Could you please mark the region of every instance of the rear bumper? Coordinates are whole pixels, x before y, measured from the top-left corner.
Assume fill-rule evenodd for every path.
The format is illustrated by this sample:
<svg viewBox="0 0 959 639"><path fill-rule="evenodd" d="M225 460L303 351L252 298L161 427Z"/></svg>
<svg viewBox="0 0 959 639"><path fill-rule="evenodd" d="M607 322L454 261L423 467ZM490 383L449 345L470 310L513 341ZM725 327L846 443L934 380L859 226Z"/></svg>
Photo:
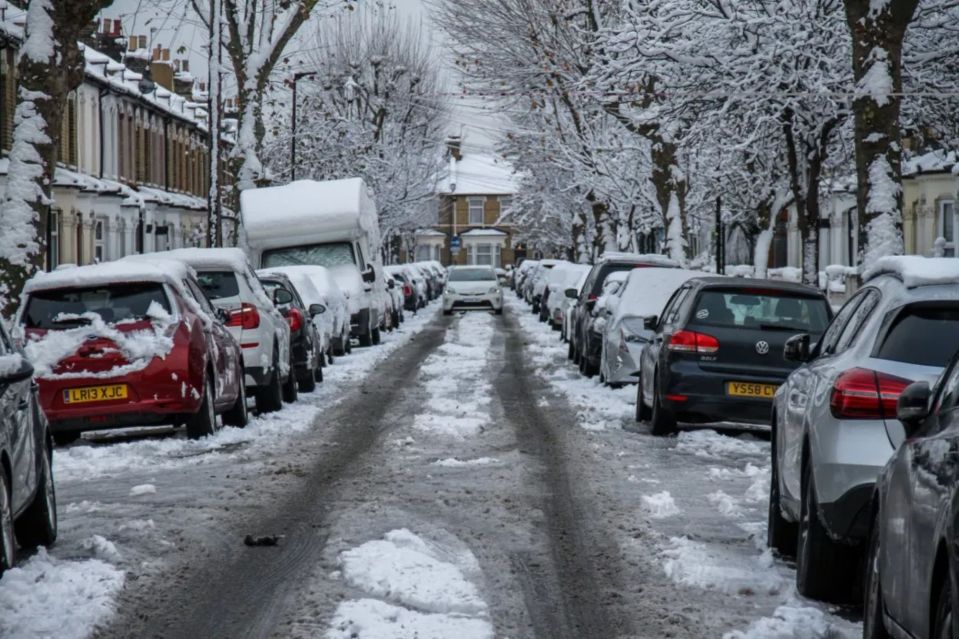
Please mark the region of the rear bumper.
<svg viewBox="0 0 959 639"><path fill-rule="evenodd" d="M139 396L130 399L105 402L94 402L72 406L65 406L56 398L62 395L64 389L69 388L127 382L126 380L83 380L77 379L65 384L40 381L40 400L50 424L51 431L55 433L127 427L141 425L159 425L179 422L186 415L195 413L201 407L202 389L196 389L186 384L179 386L166 385L151 387L150 391L157 391L151 396L146 398ZM129 384L132 396L136 391L133 384Z"/></svg>
<svg viewBox="0 0 959 639"><path fill-rule="evenodd" d="M870 505L875 484L874 482L853 487L834 502L820 504L820 515L831 537L837 540L858 542L866 538L869 533L871 522Z"/></svg>
<svg viewBox="0 0 959 639"><path fill-rule="evenodd" d="M677 360L671 363L663 394L664 398L672 395L675 399L663 399L678 420L696 423L727 421L761 424L770 424L772 399L731 396L727 394L727 382L736 381L780 385L785 381L785 377L759 376L729 372L717 372L705 371L694 361Z"/></svg>

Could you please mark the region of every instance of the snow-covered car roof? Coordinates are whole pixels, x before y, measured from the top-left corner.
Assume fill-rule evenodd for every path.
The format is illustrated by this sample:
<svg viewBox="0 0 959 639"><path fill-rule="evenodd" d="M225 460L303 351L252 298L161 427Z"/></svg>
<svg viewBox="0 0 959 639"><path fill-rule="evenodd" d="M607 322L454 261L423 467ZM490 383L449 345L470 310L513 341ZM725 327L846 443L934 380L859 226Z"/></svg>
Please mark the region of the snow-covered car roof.
<svg viewBox="0 0 959 639"><path fill-rule="evenodd" d="M121 261L148 261L158 259L166 259L177 260L187 263L195 269L227 268L236 272L243 272L247 270L249 262L244 251L238 248L181 248L155 253L127 256Z"/></svg>
<svg viewBox="0 0 959 639"><path fill-rule="evenodd" d="M621 252L613 252L607 251L600 256L597 262L620 261L634 262L646 264L652 264L667 268L669 267L676 268L680 266L678 262L666 256L657 254L645 254Z"/></svg>
<svg viewBox="0 0 959 639"><path fill-rule="evenodd" d="M28 280L24 287L25 295L35 291L68 288L78 288L125 282L151 282L168 284L181 291L183 280L192 274L192 269L187 264L176 260L159 258L151 260L121 260L39 273Z"/></svg>
<svg viewBox="0 0 959 639"><path fill-rule="evenodd" d="M709 276L705 272L682 269L652 267L620 272L626 274L626 284L619 294L619 302L611 321L616 322L626 317L648 317L660 315L666 303L675 291L685 282L696 277Z"/></svg>
<svg viewBox="0 0 959 639"><path fill-rule="evenodd" d="M258 276L268 276L272 273L287 275L299 290L299 281L307 280L316 293L322 296L326 296L334 292L342 293L328 268L317 265L298 265L295 266L272 267L256 271Z"/></svg>
<svg viewBox="0 0 959 639"><path fill-rule="evenodd" d="M863 281L867 282L882 275L890 275L900 280L908 288L937 285L952 284L959 284L959 260L952 258L929 258L921 256L887 256L877 260L875 264L863 273Z"/></svg>

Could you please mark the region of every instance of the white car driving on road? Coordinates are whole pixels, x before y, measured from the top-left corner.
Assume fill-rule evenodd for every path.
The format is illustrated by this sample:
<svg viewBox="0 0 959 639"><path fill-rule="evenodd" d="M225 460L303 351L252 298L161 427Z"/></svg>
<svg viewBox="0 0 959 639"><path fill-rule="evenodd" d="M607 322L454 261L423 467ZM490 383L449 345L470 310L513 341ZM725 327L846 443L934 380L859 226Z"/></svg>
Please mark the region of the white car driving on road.
<svg viewBox="0 0 959 639"><path fill-rule="evenodd" d="M503 310L503 293L496 274L491 266L455 266L450 269L443 297L443 313L449 316L455 308L487 308L501 315Z"/></svg>

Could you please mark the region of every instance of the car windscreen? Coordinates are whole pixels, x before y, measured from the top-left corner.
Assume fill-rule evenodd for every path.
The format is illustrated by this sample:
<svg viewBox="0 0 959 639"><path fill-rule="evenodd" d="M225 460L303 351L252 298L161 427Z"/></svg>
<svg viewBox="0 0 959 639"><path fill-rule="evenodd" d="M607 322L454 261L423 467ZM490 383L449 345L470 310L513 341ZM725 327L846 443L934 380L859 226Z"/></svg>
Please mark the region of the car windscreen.
<svg viewBox="0 0 959 639"><path fill-rule="evenodd" d="M494 271L489 268L464 268L462 269L455 269L451 271L448 279L451 282L465 282L488 281L496 281L496 276Z"/></svg>
<svg viewBox="0 0 959 639"><path fill-rule="evenodd" d="M821 298L793 295L785 291L754 289L707 289L701 292L690 319L693 324L711 326L752 328L762 330L777 330L801 333L821 334L830 320L827 302Z"/></svg>
<svg viewBox="0 0 959 639"><path fill-rule="evenodd" d="M597 297L603 293L603 286L610 274L617 272L628 271L636 268L640 268L642 265L626 263L608 263L601 266L598 278L594 281L590 295L593 297Z"/></svg>
<svg viewBox="0 0 959 639"><path fill-rule="evenodd" d="M239 287L235 273L231 271L206 271L197 273L197 281L209 300L215 300L235 297L239 295Z"/></svg>
<svg viewBox="0 0 959 639"><path fill-rule="evenodd" d="M927 366L944 367L950 359L959 349L959 305L914 305L903 308L893 321L881 342L876 349L873 356L882 359Z"/></svg>
<svg viewBox="0 0 959 639"><path fill-rule="evenodd" d="M264 251L262 259L264 268L289 266L316 265L327 267L333 267L347 265L357 265L352 245L348 242L335 242L309 246L291 247Z"/></svg>
<svg viewBox="0 0 959 639"><path fill-rule="evenodd" d="M23 316L24 325L28 328L51 329L67 329L90 322L79 317L86 313L97 313L107 324L147 318L151 305L159 305L166 313L170 313L170 302L162 285L158 283L118 283L91 287L37 291L30 294Z"/></svg>

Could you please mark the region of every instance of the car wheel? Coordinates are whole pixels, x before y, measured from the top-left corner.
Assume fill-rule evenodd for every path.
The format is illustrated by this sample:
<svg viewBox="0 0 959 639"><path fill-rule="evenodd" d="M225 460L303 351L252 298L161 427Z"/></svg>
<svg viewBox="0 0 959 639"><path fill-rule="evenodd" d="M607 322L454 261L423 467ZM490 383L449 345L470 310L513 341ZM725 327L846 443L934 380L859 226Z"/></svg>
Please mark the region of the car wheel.
<svg viewBox="0 0 959 639"><path fill-rule="evenodd" d="M869 543L868 557L865 569L865 578L863 620L863 639L888 639L890 635L884 626L880 570L880 541L879 520L878 513L873 523Z"/></svg>
<svg viewBox="0 0 959 639"><path fill-rule="evenodd" d="M282 393L282 398L285 403L295 403L298 398L298 381L292 361L290 364L288 378L283 384Z"/></svg>
<svg viewBox="0 0 959 639"><path fill-rule="evenodd" d="M318 381L322 381L322 370L318 363L315 368L311 370L307 370L297 377L297 382L299 389L303 392L311 393L315 390L317 381ZM316 378L318 373L320 376L320 380Z"/></svg>
<svg viewBox="0 0 959 639"><path fill-rule="evenodd" d="M57 446L65 446L77 441L80 437L82 433L74 431L75 432L66 432L54 433L52 434L54 441Z"/></svg>
<svg viewBox="0 0 959 639"><path fill-rule="evenodd" d="M223 414L223 420L224 424L235 427L243 428L248 424L249 418L246 400L247 400L245 384L244 381L245 377L241 370L240 380L237 399L232 407Z"/></svg>
<svg viewBox="0 0 959 639"><path fill-rule="evenodd" d="M268 413L277 411L282 408L282 387L276 353L274 351L273 369L269 380L267 384L257 389L256 396L256 405L258 413Z"/></svg>
<svg viewBox="0 0 959 639"><path fill-rule="evenodd" d="M572 341L569 341L568 346L567 355L567 359L571 361L574 359L574 355L575 355L574 349Z"/></svg>
<svg viewBox="0 0 959 639"><path fill-rule="evenodd" d="M359 335L359 340L360 346L367 347L372 346L373 342L372 335L373 331L371 327L367 327L366 332Z"/></svg>
<svg viewBox="0 0 959 639"><path fill-rule="evenodd" d="M209 376L205 376L204 387L204 394L198 411L187 419L186 426L188 437L192 439L196 439L213 434L216 430L216 420L214 391L212 381Z"/></svg>
<svg viewBox="0 0 959 639"><path fill-rule="evenodd" d="M767 545L783 557L792 557L796 550L798 528L796 524L785 519L782 514L780 502L780 491L777 466L777 458L774 439L772 447L772 460L770 478L770 493L767 522ZM774 423L773 429L777 428Z"/></svg>
<svg viewBox="0 0 959 639"><path fill-rule="evenodd" d="M654 377L652 404L650 420L651 428L651 433L656 436L667 436L677 433L677 425L674 417L662 404L659 392L658 378Z"/></svg>
<svg viewBox="0 0 959 639"><path fill-rule="evenodd" d="M348 328L343 337L344 349L345 354L349 354L352 353L352 345L351 336Z"/></svg>
<svg viewBox="0 0 959 639"><path fill-rule="evenodd" d="M6 570L13 567L15 562L16 545L13 520L10 486L4 470L0 466L0 576Z"/></svg>
<svg viewBox="0 0 959 639"><path fill-rule="evenodd" d="M856 570L857 562L849 560L856 554L852 548L840 546L830 538L820 517L813 475L808 462L803 468L803 493L801 499L801 519L799 528L796 557L796 579L797 589L802 596L832 603L844 603L850 600L851 579Z"/></svg>
<svg viewBox="0 0 959 639"><path fill-rule="evenodd" d="M643 382L640 374L637 386L637 392L635 416L636 422L640 422L649 421L651 418L651 409L645 405L643 391Z"/></svg>
<svg viewBox="0 0 959 639"><path fill-rule="evenodd" d="M376 328L371 331L371 341L373 345L377 345L381 344L381 337L382 337L380 328Z"/></svg>
<svg viewBox="0 0 959 639"><path fill-rule="evenodd" d="M503 313L503 308L501 307L496 309L495 310L495 314L498 315L502 315Z"/></svg>
<svg viewBox="0 0 959 639"><path fill-rule="evenodd" d="M934 620L933 632L932 636L935 639L952 639L953 613L952 606L951 583L948 569L943 576L941 585L938 590L938 594Z"/></svg>
<svg viewBox="0 0 959 639"><path fill-rule="evenodd" d="M51 454L44 445L40 461L41 465L37 490L32 503L14 524L16 540L22 548L31 550L41 546L48 546L54 543L57 537L58 525L56 506L56 495L51 466Z"/></svg>

